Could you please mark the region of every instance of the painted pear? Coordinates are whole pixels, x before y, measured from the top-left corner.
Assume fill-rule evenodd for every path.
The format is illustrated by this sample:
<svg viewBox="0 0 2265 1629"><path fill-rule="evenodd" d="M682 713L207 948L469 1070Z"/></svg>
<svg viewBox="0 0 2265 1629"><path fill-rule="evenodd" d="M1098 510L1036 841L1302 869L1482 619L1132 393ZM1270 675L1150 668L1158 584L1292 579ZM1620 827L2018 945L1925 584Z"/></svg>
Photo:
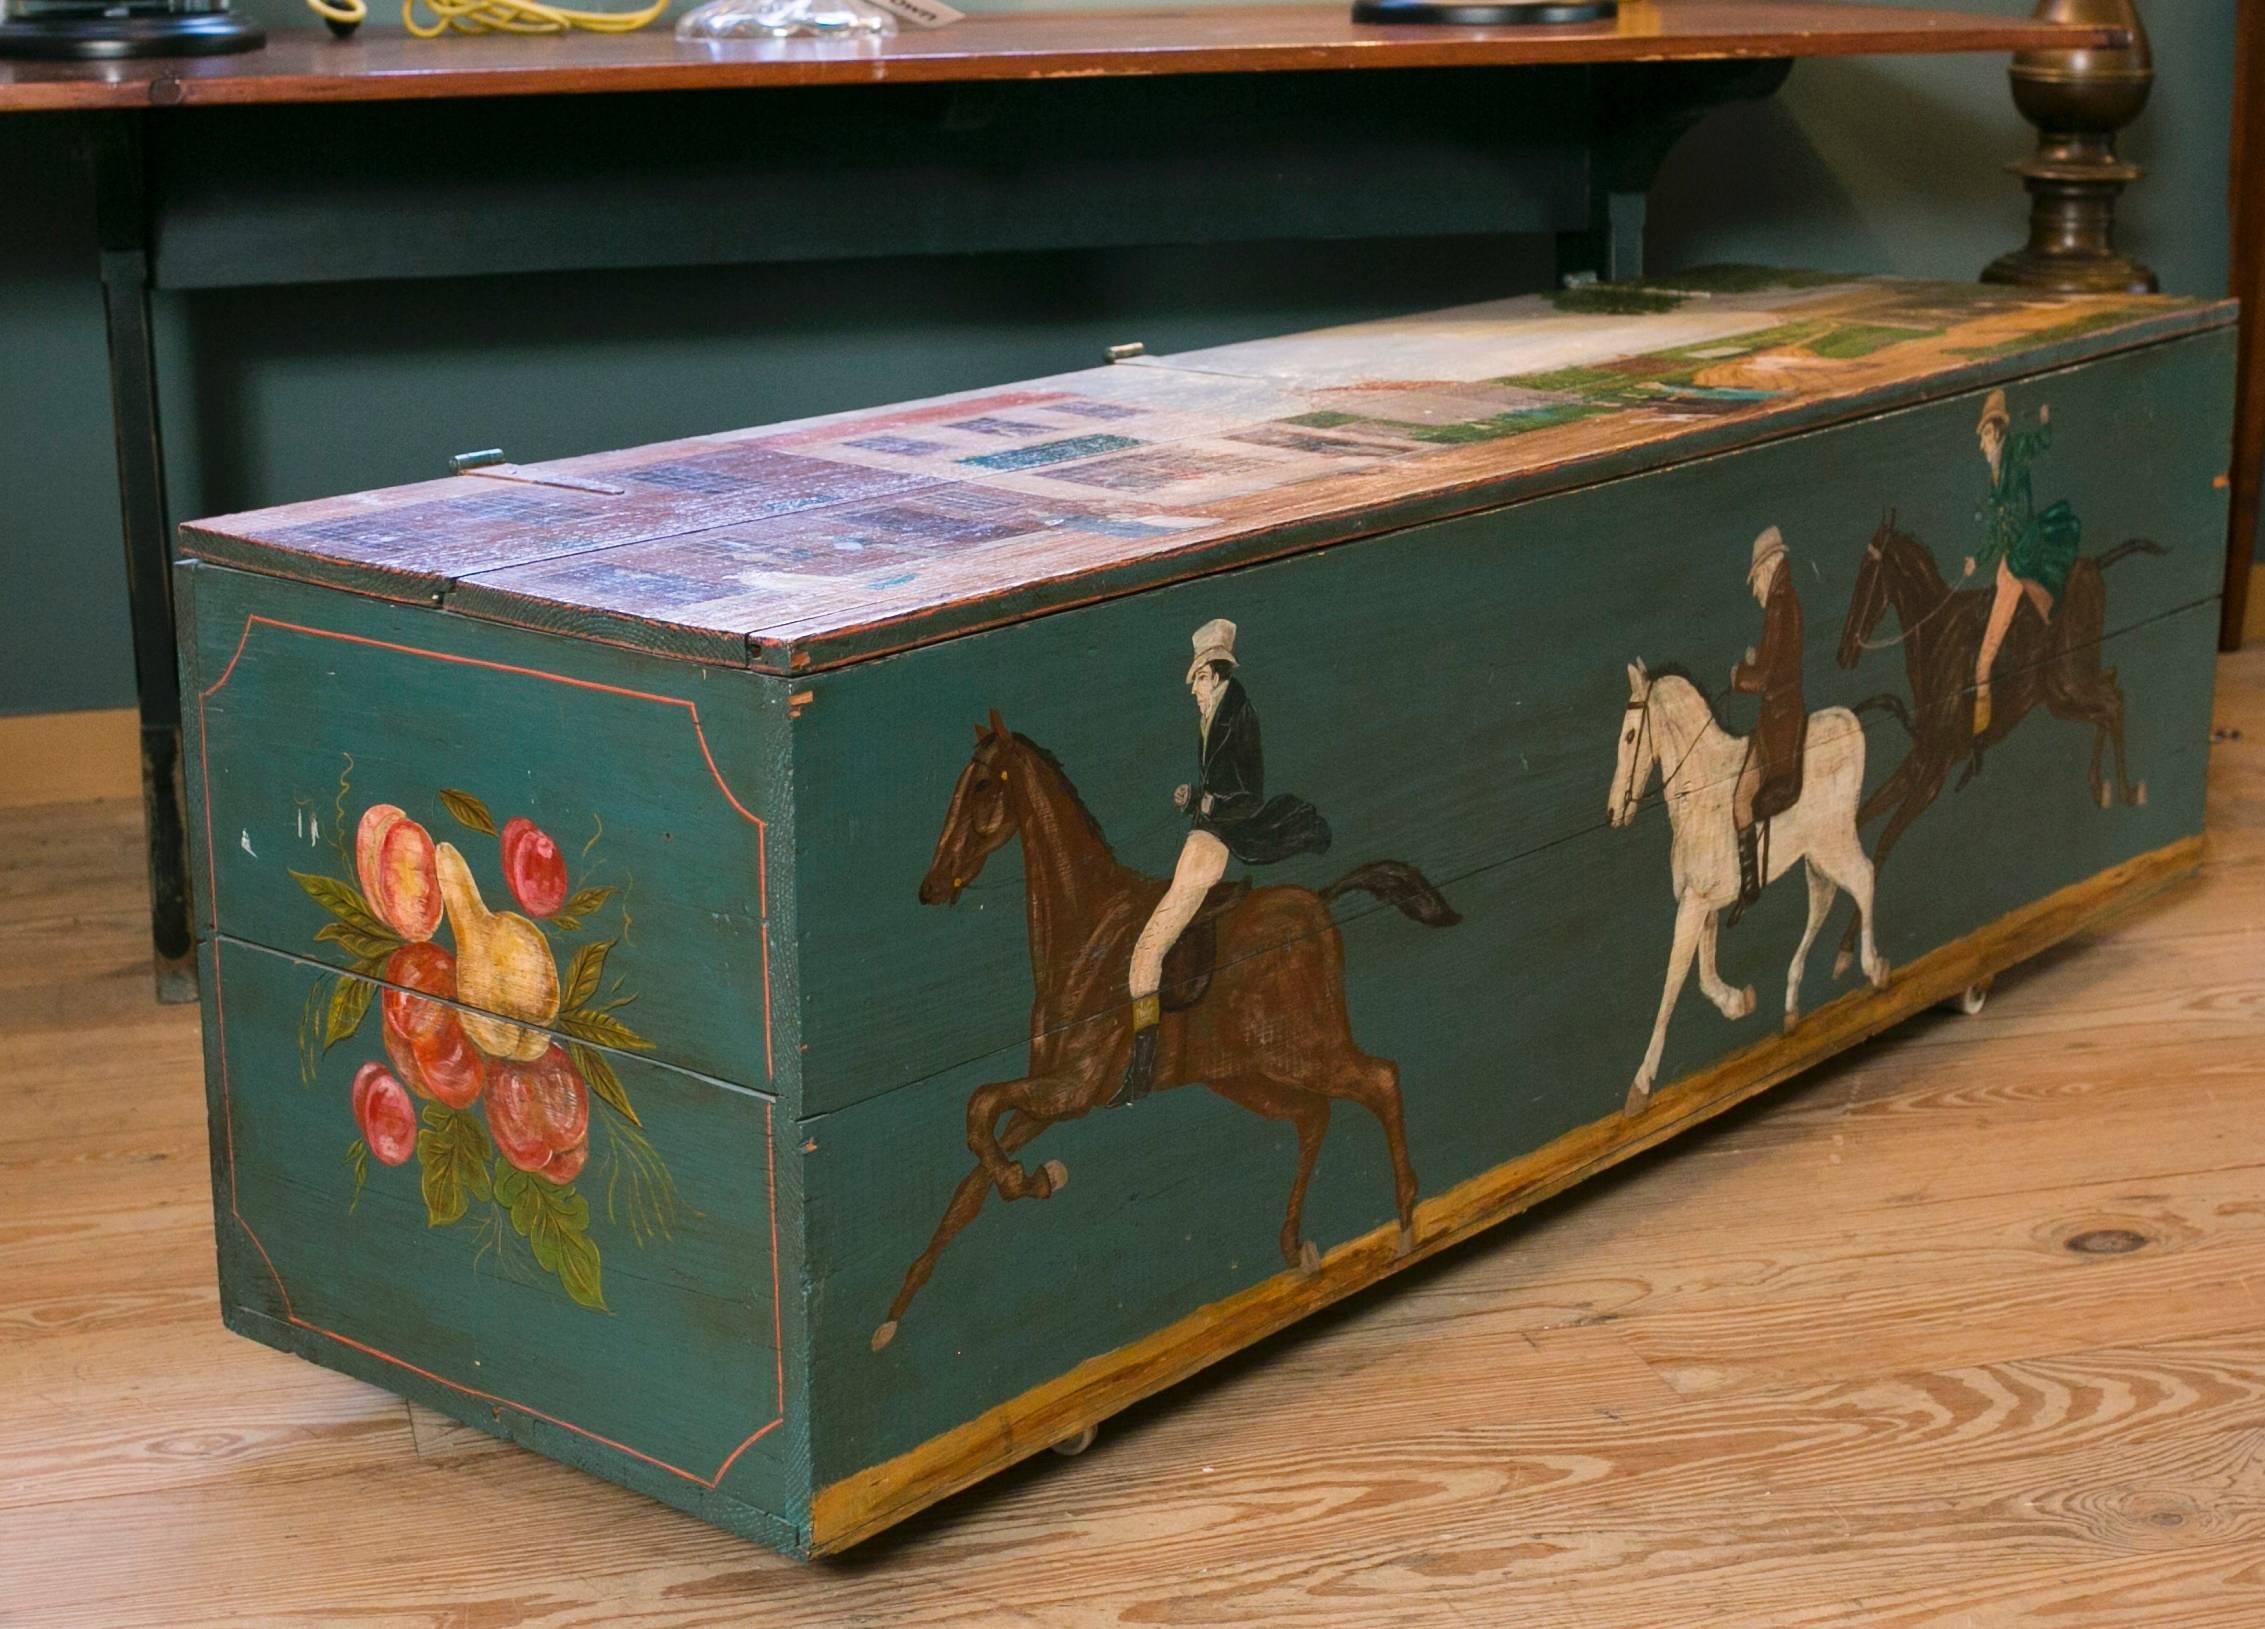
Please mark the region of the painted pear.
<svg viewBox="0 0 2265 1629"><path fill-rule="evenodd" d="M493 1059L527 1061L541 1058L551 1043L548 1035L533 1025L548 1026L557 1016L560 993L555 961L540 929L523 915L488 910L459 850L444 841L435 850L441 892L456 942L456 996L469 1009L462 1014L463 1028L474 1044Z"/></svg>

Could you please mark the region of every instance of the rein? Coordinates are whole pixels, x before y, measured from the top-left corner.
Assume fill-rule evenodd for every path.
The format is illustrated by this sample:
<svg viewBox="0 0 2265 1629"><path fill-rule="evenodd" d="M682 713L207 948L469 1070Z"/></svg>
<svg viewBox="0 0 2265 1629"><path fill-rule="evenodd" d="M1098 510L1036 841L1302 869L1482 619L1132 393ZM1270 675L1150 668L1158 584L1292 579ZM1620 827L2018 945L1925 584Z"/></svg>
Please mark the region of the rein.
<svg viewBox="0 0 2265 1629"><path fill-rule="evenodd" d="M1648 760L1644 751L1645 742L1653 733L1650 705L1656 686L1656 677L1647 677L1644 694L1626 704L1624 712L1641 710L1642 718L1636 752L1631 755L1629 772L1621 800L1623 807L1632 807L1637 801L1636 784ZM1666 769L1662 776L1663 798L1667 788L1716 724L1711 697L1701 696L1706 703L1706 716L1689 745L1671 769Z"/></svg>
<svg viewBox="0 0 2265 1629"><path fill-rule="evenodd" d="M1858 636L1857 643L1861 650L1883 650L1898 647L1916 635L1921 629L1952 606L1960 591L1957 587L1947 587L1937 606L1914 621L1905 622L1900 633L1891 639L1873 640ZM1884 609L1893 603L1883 583L1881 593ZM1887 568L1884 556L1876 554L1883 577ZM1960 582L1964 583L1971 574L1961 576Z"/></svg>
<svg viewBox="0 0 2265 1629"><path fill-rule="evenodd" d="M1131 833L1124 841L1134 847L1144 846L1162 834L1174 828L1187 829L1189 816L1187 812L1174 810ZM991 879L980 878L959 884L958 891L963 894L1005 890L1026 891L1030 883L1026 866L1026 875L1020 879L999 878ZM1104 836L1103 844L1113 856L1117 845Z"/></svg>

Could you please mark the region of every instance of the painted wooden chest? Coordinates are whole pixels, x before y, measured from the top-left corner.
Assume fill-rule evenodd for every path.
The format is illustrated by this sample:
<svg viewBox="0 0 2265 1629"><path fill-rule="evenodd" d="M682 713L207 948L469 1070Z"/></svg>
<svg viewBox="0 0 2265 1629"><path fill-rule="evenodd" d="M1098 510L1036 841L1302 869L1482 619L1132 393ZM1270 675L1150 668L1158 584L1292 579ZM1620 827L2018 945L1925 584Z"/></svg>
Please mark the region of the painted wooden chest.
<svg viewBox="0 0 2265 1629"><path fill-rule="evenodd" d="M2192 866L2199 855L2234 342L2227 305L1733 271L1496 304L1113 366L937 400L433 482L188 525L179 574L223 1307L231 1325L794 1553L832 1552L1314 1310L1983 979Z"/></svg>

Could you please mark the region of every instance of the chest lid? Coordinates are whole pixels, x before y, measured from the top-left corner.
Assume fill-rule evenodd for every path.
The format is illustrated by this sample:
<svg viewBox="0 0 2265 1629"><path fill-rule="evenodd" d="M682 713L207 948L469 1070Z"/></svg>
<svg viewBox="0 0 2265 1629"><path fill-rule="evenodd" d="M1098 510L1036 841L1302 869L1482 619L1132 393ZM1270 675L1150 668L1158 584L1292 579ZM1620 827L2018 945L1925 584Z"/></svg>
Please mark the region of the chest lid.
<svg viewBox="0 0 2265 1629"><path fill-rule="evenodd" d="M186 555L678 656L785 673L823 669L1165 582L1642 471L2233 322L2233 304L2126 295L2054 296L2007 288L1725 268L1642 285L1592 286L1130 362L922 401L461 476L195 522L181 528Z"/></svg>

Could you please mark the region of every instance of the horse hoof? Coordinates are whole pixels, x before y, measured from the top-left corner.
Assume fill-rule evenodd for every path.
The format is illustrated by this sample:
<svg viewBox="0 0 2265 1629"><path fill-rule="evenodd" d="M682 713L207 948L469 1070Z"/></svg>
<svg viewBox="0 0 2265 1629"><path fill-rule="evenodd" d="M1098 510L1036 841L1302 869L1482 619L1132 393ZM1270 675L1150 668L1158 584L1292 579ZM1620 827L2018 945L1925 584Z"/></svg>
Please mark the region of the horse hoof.
<svg viewBox="0 0 2265 1629"><path fill-rule="evenodd" d="M2129 795L2129 801L2135 806L2144 806L2148 803L2147 786L2146 781L2140 781Z"/></svg>
<svg viewBox="0 0 2265 1629"><path fill-rule="evenodd" d="M1624 1116L1631 1117L1641 1113L1649 1099L1651 1082L1640 1080L1632 1085L1624 1101L1623 1111Z"/></svg>
<svg viewBox="0 0 2265 1629"><path fill-rule="evenodd" d="M1785 1034L1792 1034L1799 1026L1799 1016L1798 1011L1790 1008L1784 1014L1782 1029Z"/></svg>
<svg viewBox="0 0 2265 1629"><path fill-rule="evenodd" d="M1740 990L1739 1008L1735 1016L1741 1019L1754 1011L1759 1001L1755 987L1750 984Z"/></svg>
<svg viewBox="0 0 2265 1629"><path fill-rule="evenodd" d="M1297 1266L1301 1272L1309 1275L1319 1270L1322 1257L1317 1245L1313 1240L1305 1240L1299 1245Z"/></svg>
<svg viewBox="0 0 2265 1629"><path fill-rule="evenodd" d="M1855 959L1850 951L1843 950L1836 954L1832 969L1832 976L1836 979L1844 977Z"/></svg>
<svg viewBox="0 0 2265 1629"><path fill-rule="evenodd" d="M1891 972L1891 964L1883 958L1867 969L1867 977L1874 989L1885 989L1890 982Z"/></svg>
<svg viewBox="0 0 2265 1629"><path fill-rule="evenodd" d="M895 1336L898 1326L897 1320L891 1319L881 1324L872 1335L870 1342L871 1350L877 1353L887 1347Z"/></svg>
<svg viewBox="0 0 2265 1629"><path fill-rule="evenodd" d="M1412 1253L1416 1245L1416 1234L1412 1225L1404 1224L1398 1228L1395 1251L1395 1259L1403 1259Z"/></svg>
<svg viewBox="0 0 2265 1629"><path fill-rule="evenodd" d="M1040 1169L1049 1184L1045 1195L1049 1197L1066 1189L1068 1177L1066 1165L1058 1159L1048 1159Z"/></svg>
<svg viewBox="0 0 2265 1629"><path fill-rule="evenodd" d="M1065 1457L1072 1457L1082 1454L1092 1446L1097 1436L1097 1427L1088 1425L1071 1436L1051 1444L1052 1451Z"/></svg>
<svg viewBox="0 0 2265 1629"><path fill-rule="evenodd" d="M2104 809L2111 807L2113 802L2113 788L2104 784L2096 788L2096 798L2100 807Z"/></svg>

